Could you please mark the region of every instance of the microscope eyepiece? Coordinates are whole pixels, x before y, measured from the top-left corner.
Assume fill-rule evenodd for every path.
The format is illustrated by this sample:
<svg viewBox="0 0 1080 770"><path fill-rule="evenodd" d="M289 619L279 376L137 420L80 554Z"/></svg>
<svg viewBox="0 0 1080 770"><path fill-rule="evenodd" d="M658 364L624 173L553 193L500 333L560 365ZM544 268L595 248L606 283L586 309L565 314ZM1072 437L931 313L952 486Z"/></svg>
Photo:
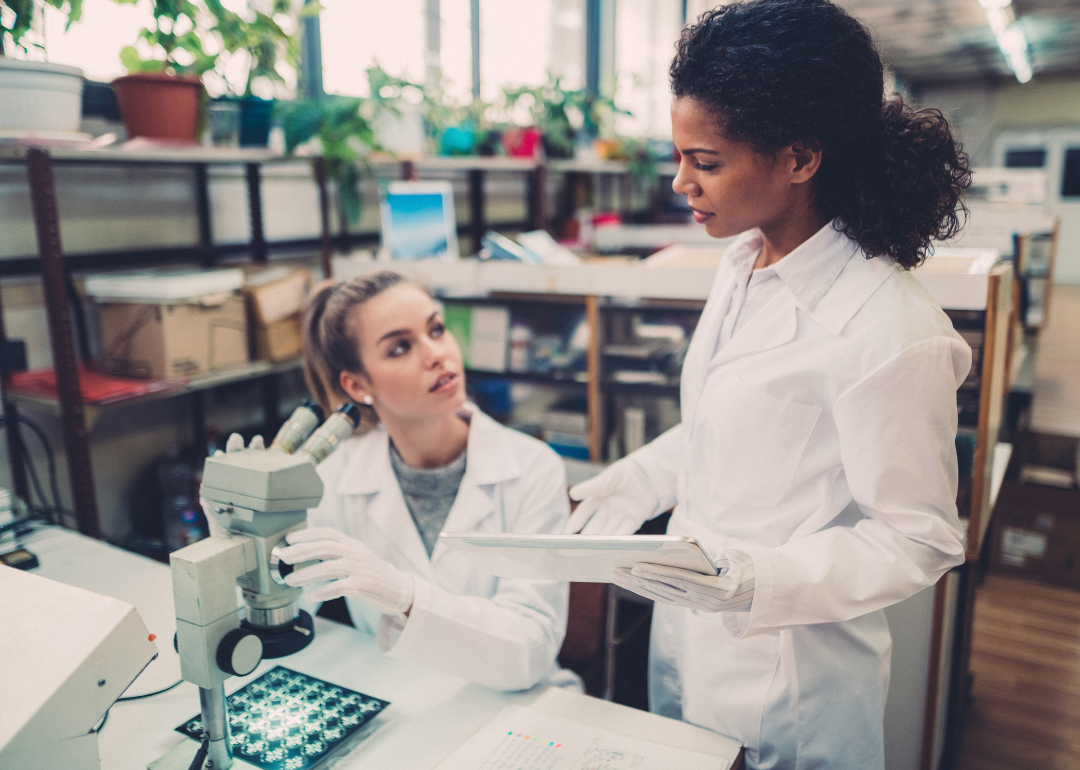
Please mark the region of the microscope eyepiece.
<svg viewBox="0 0 1080 770"><path fill-rule="evenodd" d="M359 424L361 415L359 408L353 402L345 402L327 418L323 425L310 436L299 451L309 455L314 464L318 464L336 449L339 443L350 436Z"/></svg>
<svg viewBox="0 0 1080 770"><path fill-rule="evenodd" d="M291 455L323 420L324 414L322 409L311 398L305 398L281 428L272 443L270 448Z"/></svg>

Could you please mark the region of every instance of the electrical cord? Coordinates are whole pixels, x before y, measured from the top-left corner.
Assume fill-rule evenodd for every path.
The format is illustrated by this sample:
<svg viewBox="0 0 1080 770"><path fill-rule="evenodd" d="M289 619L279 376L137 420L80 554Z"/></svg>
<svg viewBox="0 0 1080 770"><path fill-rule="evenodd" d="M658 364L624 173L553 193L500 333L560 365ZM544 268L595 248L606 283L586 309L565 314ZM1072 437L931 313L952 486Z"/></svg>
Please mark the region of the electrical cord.
<svg viewBox="0 0 1080 770"><path fill-rule="evenodd" d="M209 747L210 739L208 733L204 733L204 737L200 746L193 758L192 762L189 766L188 770L200 770L205 762Z"/></svg>
<svg viewBox="0 0 1080 770"><path fill-rule="evenodd" d="M182 684L184 680L182 679L162 689L147 693L136 695L117 698L117 702L126 701L138 700L162 694L171 690Z"/></svg>
<svg viewBox="0 0 1080 770"><path fill-rule="evenodd" d="M46 456L49 483L52 501L46 496L28 449L20 434L16 433L17 439L17 447L29 476L31 485L40 502L41 509L46 515L48 522L55 524L62 523L62 518L67 512L62 508L57 477L57 466L54 451L45 433L39 425L23 415L18 415L19 423L27 426L35 435L39 441ZM4 418L0 416L0 427L6 427Z"/></svg>
<svg viewBox="0 0 1080 770"><path fill-rule="evenodd" d="M143 694L118 698L116 702L137 700L147 698L167 692L182 684L184 680L181 679L171 685L159 690ZM111 707L105 713L97 725L90 731L96 733L100 733L105 725L111 712Z"/></svg>
<svg viewBox="0 0 1080 770"><path fill-rule="evenodd" d="M61 510L59 489L57 481L57 465L53 449L41 427L31 420L22 415L18 415L19 422L29 427L36 436L41 444L47 460L50 489L53 499L53 509L58 512Z"/></svg>

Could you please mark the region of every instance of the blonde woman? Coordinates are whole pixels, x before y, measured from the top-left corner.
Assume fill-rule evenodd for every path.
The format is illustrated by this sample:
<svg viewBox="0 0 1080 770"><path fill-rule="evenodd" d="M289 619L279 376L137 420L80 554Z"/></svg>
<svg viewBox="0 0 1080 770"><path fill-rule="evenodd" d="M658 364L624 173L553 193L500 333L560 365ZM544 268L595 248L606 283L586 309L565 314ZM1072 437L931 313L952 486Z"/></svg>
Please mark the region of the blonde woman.
<svg viewBox="0 0 1080 770"><path fill-rule="evenodd" d="M457 343L445 326L440 306L423 289L393 272L381 272L344 283L326 283L313 294L305 318L305 370L311 391L327 410L347 399L368 406L378 423L368 433L350 438L318 468L326 488L321 504L309 512L309 528L292 534L282 556L288 563L323 560L288 576L292 586L311 586L306 598L317 602L344 596L356 627L374 634L387 655L426 664L497 689L520 690L541 683L581 687L576 675L560 669L555 660L565 633L568 597L567 583L499 579L437 541L440 531L561 533L570 512L561 460L543 443L502 426L466 402L462 356Z"/></svg>

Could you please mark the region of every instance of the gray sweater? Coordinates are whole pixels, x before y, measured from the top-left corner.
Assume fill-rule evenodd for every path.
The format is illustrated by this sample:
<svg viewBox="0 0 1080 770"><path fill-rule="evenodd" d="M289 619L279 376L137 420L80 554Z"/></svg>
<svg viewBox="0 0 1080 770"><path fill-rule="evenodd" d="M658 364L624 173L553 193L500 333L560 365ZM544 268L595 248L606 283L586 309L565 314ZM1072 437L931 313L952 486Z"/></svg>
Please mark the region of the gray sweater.
<svg viewBox="0 0 1080 770"><path fill-rule="evenodd" d="M466 468L466 452L464 451L448 465L433 469L419 469L407 465L391 442L390 449L391 463L408 509L430 558L455 499Z"/></svg>

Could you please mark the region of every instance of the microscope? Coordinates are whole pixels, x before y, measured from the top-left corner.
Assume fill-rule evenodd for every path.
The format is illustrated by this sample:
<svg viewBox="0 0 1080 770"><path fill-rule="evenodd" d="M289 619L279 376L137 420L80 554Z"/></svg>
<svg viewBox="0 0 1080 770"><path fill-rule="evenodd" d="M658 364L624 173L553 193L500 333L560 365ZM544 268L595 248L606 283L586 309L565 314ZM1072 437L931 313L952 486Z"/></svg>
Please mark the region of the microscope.
<svg viewBox="0 0 1080 770"><path fill-rule="evenodd" d="M170 555L177 628L174 644L179 655L183 679L199 686L203 725L208 739L206 768L226 770L233 761L224 683L228 677L249 675L263 659L283 657L306 647L314 638L313 621L298 605L303 590L286 585L284 578L295 568L278 559L288 533L306 527L307 510L319 504L324 488L315 466L329 455L359 425L360 413L356 404L345 403L322 424L322 409L305 399L280 430L269 448L251 448L210 456L205 462L201 493L213 518L226 532L191 544ZM240 589L246 617L242 618L237 599L237 585Z"/></svg>

